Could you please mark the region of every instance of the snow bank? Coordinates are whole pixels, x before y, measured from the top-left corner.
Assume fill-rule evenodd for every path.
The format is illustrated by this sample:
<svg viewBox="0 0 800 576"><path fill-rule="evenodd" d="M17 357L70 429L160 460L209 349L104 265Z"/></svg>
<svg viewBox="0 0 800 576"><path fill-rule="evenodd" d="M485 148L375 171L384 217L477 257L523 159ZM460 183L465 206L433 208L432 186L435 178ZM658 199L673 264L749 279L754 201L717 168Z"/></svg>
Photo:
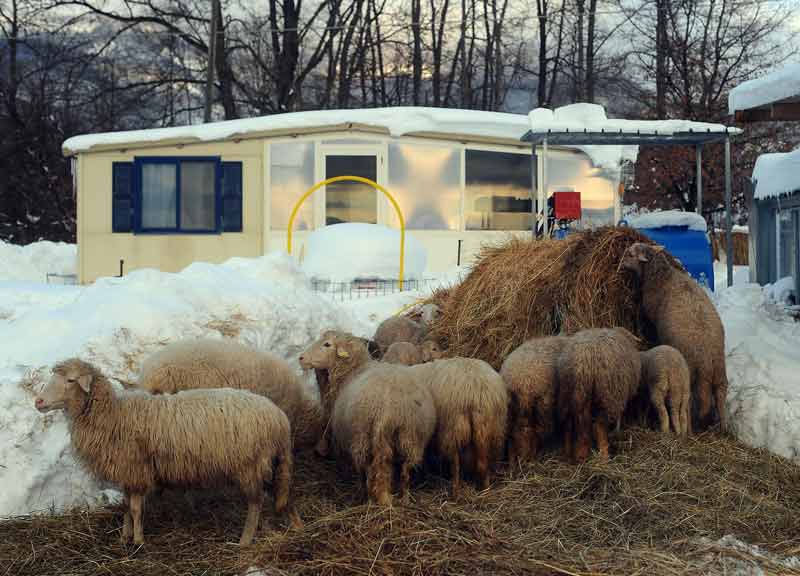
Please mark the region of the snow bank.
<svg viewBox="0 0 800 576"><path fill-rule="evenodd" d="M753 171L752 178L756 183L754 198L759 199L773 198L800 190L800 147L791 152L763 154L757 158Z"/></svg>
<svg viewBox="0 0 800 576"><path fill-rule="evenodd" d="M745 82L735 87L730 91L728 99L730 114L734 114L737 110L744 110L769 104L800 95L800 63L796 63L785 66L762 77Z"/></svg>
<svg viewBox="0 0 800 576"><path fill-rule="evenodd" d="M707 232L707 225L705 219L697 213L674 210L667 211L659 211L629 216L627 219L629 226L639 229L643 229L658 228L668 226L685 226L691 230Z"/></svg>
<svg viewBox="0 0 800 576"><path fill-rule="evenodd" d="M790 297L794 296L796 299L794 279L790 276L788 277L784 277L773 284L769 284L764 287L764 291L766 299L773 303L783 305L788 305L792 304Z"/></svg>
<svg viewBox="0 0 800 576"><path fill-rule="evenodd" d="M357 223L345 223L327 226L313 232L305 242L305 255L302 264L303 269L309 276L334 281L348 281L359 278L397 279L399 274L400 252L400 231L380 225ZM426 268L427 256L425 249L412 235L405 232L404 279L421 279Z"/></svg>
<svg viewBox="0 0 800 576"><path fill-rule="evenodd" d="M134 271L123 278L103 278L88 287L0 283L0 299L17 292L12 315L0 320L0 435L0 516L105 501L111 493L101 491L72 460L64 416L58 412L42 416L33 407L33 397L49 377L49 368L59 360L78 355L99 365L109 376L132 381L142 359L173 339L230 336L294 360L295 356L325 328L340 328L365 336L370 330L341 308L308 290L308 279L286 254L275 253L256 259L235 258L221 265L195 263L176 275L148 269Z"/></svg>
<svg viewBox="0 0 800 576"><path fill-rule="evenodd" d="M711 560L720 567L720 573L732 576L764 576L769 573L773 573L774 568L784 568L790 571L800 570L800 556L794 556L782 557L771 553L756 545L746 543L729 534L714 542L702 536L699 540L700 545L711 549L711 553L704 555L707 559ZM770 565L771 570L765 571L764 564ZM733 554L725 554L726 550Z"/></svg>
<svg viewBox="0 0 800 576"><path fill-rule="evenodd" d="M768 302L759 286L755 284L744 284L721 290L714 295L726 333L727 370L729 382L728 407L734 432L740 440L752 446L765 448L782 456L800 460L800 388L797 375L800 371L800 323L796 323Z"/></svg>
<svg viewBox="0 0 800 576"><path fill-rule="evenodd" d="M0 280L18 280L34 282L46 282L48 273L63 274L77 274L77 245L60 242L41 241L24 246L13 245L0 241Z"/></svg>

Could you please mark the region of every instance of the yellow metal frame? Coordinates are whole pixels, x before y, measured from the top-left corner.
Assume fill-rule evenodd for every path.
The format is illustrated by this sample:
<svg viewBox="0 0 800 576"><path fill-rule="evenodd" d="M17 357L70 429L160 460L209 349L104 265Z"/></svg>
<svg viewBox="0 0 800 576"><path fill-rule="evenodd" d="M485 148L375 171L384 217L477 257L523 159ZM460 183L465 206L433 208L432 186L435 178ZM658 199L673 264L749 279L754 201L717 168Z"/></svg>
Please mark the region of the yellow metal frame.
<svg viewBox="0 0 800 576"><path fill-rule="evenodd" d="M395 209L400 223L400 254L399 277L399 289L403 290L404 256L405 224L402 212L397 202L387 189L371 179L358 176L343 175L329 178L319 182L307 190L301 197L295 205L290 216L288 224L287 245L287 251L291 256L292 246L292 233L293 223L300 208L307 198L319 189L325 185L341 181L354 181L364 183L381 192L387 197Z"/></svg>

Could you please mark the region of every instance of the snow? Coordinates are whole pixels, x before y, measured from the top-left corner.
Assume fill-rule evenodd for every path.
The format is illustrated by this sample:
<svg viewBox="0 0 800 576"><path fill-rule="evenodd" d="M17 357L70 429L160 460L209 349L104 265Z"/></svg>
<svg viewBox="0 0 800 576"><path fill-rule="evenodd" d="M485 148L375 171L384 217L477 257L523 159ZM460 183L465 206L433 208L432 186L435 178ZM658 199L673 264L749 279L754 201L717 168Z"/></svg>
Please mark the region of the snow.
<svg viewBox="0 0 800 576"><path fill-rule="evenodd" d="M756 545L746 543L729 534L714 542L704 537L699 539L700 545L714 549L714 553L707 556L722 565L722 573L731 576L765 576L765 574L772 573L775 568L783 568L793 571L800 570L800 556L780 557L765 550ZM766 571L762 568L765 564L773 569ZM724 551L730 551L734 553L729 555ZM724 552L719 555L715 552Z"/></svg>
<svg viewBox="0 0 800 576"><path fill-rule="evenodd" d="M313 232L306 241L304 258L302 264L303 270L311 277L341 282L361 278L397 279L399 275L400 251L400 231L380 225L360 223L343 223L323 227ZM404 279L421 279L426 268L427 256L425 248L410 234L406 231L404 253Z"/></svg>
<svg viewBox="0 0 800 576"><path fill-rule="evenodd" d="M762 154L758 157L753 170L752 177L756 184L753 198L760 199L773 198L800 190L800 147L791 152Z"/></svg>
<svg viewBox="0 0 800 576"><path fill-rule="evenodd" d="M316 129L355 124L387 131L391 137L438 134L519 141L530 127L527 115L484 111L421 107L389 107L385 108L307 111L178 127L81 135L67 139L62 146L63 152L69 155L88 151L96 147L121 146L136 144L153 144L168 140L207 142L256 135L266 136L311 131ZM598 167L617 168L623 150L616 146L576 147L584 150ZM636 148L625 153L625 159L636 159Z"/></svg>
<svg viewBox="0 0 800 576"><path fill-rule="evenodd" d="M627 219L629 226L639 229L647 229L658 228L668 226L684 226L691 230L707 232L707 225L705 219L697 213L674 210L667 211L659 211L629 216Z"/></svg>
<svg viewBox="0 0 800 576"><path fill-rule="evenodd" d="M790 297L794 295L796 303L795 287L794 280L790 275L781 279L773 284L769 284L764 287L765 296L770 302L781 305L788 305L792 304Z"/></svg>
<svg viewBox="0 0 800 576"><path fill-rule="evenodd" d="M784 66L762 77L745 82L735 87L730 91L728 99L730 114L734 114L737 110L745 110L762 106L800 95L800 62Z"/></svg>
<svg viewBox="0 0 800 576"><path fill-rule="evenodd" d="M35 282L45 282L48 273L69 275L77 273L77 245L58 242L42 241L23 246L14 245L0 241L0 280L21 280Z"/></svg>

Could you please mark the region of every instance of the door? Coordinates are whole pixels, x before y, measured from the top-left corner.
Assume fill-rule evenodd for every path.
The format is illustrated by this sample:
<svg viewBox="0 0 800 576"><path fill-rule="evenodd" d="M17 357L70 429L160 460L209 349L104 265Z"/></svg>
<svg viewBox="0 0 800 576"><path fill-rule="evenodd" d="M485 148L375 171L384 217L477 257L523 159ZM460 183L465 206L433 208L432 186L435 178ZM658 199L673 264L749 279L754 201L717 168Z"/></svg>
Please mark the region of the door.
<svg viewBox="0 0 800 576"><path fill-rule="evenodd" d="M342 181L329 184L325 187L325 225L348 222L377 223L379 218L378 211L378 192L370 185L355 181ZM359 176L378 182L378 153L351 153L329 152L325 151L324 156L324 178L328 179L337 176Z"/></svg>

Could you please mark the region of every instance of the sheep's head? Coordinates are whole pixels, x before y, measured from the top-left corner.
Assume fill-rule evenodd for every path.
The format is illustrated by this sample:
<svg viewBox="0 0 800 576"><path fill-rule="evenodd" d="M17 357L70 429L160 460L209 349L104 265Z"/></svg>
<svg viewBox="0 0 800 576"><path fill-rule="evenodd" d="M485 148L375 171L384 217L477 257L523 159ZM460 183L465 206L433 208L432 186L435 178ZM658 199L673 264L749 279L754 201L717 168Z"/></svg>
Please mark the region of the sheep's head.
<svg viewBox="0 0 800 576"><path fill-rule="evenodd" d="M78 359L71 359L56 365L53 369L53 374L49 382L35 400L35 407L41 412L45 412L67 408L71 405L84 405L90 394L92 385L97 375L96 370L89 364Z"/></svg>
<svg viewBox="0 0 800 576"><path fill-rule="evenodd" d="M349 358L350 352L347 345L348 341L344 333L333 331L326 331L301 354L299 358L300 365L303 369L330 370L340 361L336 359L344 359Z"/></svg>
<svg viewBox="0 0 800 576"><path fill-rule="evenodd" d="M443 358L444 354L444 350L439 345L436 341L431 340L427 340L420 345L423 363L438 359Z"/></svg>
<svg viewBox="0 0 800 576"><path fill-rule="evenodd" d="M630 270L640 276L643 269L643 265L652 260L658 254L664 250L664 246L656 246L638 242L631 245L625 252L621 264L623 268Z"/></svg>
<svg viewBox="0 0 800 576"><path fill-rule="evenodd" d="M438 319L441 314L440 308L436 304L428 303L421 306L421 319L426 325L430 325Z"/></svg>

